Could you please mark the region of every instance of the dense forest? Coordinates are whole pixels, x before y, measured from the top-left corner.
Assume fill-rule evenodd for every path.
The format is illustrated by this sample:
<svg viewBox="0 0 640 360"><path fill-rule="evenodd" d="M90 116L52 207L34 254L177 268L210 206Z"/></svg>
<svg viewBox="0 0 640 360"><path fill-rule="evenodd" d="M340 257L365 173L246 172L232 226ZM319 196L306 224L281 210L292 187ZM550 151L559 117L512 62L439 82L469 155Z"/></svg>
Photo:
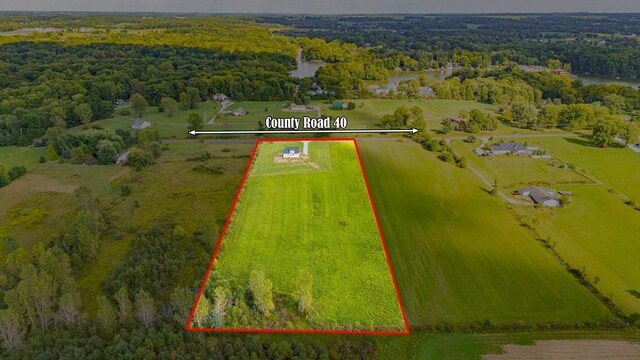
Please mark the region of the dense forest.
<svg viewBox="0 0 640 360"><path fill-rule="evenodd" d="M294 27L283 32L289 35L324 39L328 41L339 40L370 48L372 52L383 58L394 59L390 66L416 70L445 66L449 63L469 62L463 65L500 65L509 60L520 64L545 65L549 59L558 59L564 63L569 63L574 72L596 74L605 76L640 77L640 49L637 36L640 32L640 23L636 14L602 15L540 15L531 16L453 15L424 16L418 15L367 17L341 16L313 16L263 17L258 20ZM476 58L459 56L465 51L481 55Z"/></svg>
<svg viewBox="0 0 640 360"><path fill-rule="evenodd" d="M159 105L161 99L166 97L178 100L187 97L189 102L199 102L209 98L216 93L225 93L237 100L285 100L294 97L295 84L286 72L295 64L295 59L289 56L270 53L231 53L208 49L161 46L147 46L100 44L69 46L50 43L21 42L3 45L0 55L0 145L29 145L53 126L70 127L112 116L117 99L127 100L134 94L141 94L150 105Z"/></svg>

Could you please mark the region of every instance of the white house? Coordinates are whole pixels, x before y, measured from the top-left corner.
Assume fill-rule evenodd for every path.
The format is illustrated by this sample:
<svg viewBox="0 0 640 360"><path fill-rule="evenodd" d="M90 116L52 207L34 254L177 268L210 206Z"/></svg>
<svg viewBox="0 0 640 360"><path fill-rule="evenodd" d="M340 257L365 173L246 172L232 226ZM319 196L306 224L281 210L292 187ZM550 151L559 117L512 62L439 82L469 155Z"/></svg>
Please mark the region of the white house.
<svg viewBox="0 0 640 360"><path fill-rule="evenodd" d="M213 98L214 101L222 102L227 101L231 100L230 99L228 96L222 93L216 93L218 94L214 94L212 98Z"/></svg>
<svg viewBox="0 0 640 360"><path fill-rule="evenodd" d="M300 152L299 147L285 147L282 154L283 158L299 158L300 156Z"/></svg>
<svg viewBox="0 0 640 360"><path fill-rule="evenodd" d="M246 110L244 108L240 107L236 109L231 113L235 116L241 116L246 114Z"/></svg>

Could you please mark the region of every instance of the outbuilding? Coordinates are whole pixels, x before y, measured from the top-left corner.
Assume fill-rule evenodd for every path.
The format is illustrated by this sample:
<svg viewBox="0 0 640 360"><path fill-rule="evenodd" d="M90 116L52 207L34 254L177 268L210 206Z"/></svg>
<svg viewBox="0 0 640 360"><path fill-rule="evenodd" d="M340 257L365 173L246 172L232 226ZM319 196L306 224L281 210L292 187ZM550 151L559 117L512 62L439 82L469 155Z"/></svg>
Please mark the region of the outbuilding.
<svg viewBox="0 0 640 360"><path fill-rule="evenodd" d="M135 130L141 130L147 128L151 126L151 123L148 122L141 119L136 119L132 124L132 129Z"/></svg>
<svg viewBox="0 0 640 360"><path fill-rule="evenodd" d="M554 190L550 189L543 188L536 186L531 186L529 187L521 188L518 192L520 196L525 197L529 197L536 203L544 206L551 207L556 207L560 206L560 201L555 195Z"/></svg>

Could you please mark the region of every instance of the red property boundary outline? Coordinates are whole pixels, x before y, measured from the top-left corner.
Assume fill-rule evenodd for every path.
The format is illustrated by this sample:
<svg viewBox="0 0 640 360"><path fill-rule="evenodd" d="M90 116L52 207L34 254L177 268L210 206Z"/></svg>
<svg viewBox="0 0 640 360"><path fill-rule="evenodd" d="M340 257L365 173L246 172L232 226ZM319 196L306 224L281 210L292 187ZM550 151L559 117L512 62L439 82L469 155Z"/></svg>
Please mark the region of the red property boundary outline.
<svg viewBox="0 0 640 360"><path fill-rule="evenodd" d="M361 155L355 138L263 138L257 140L252 151L248 164L245 170L239 187L236 193L231 209L221 232L218 242L214 251L205 276L187 322L185 329L190 332L209 332L232 333L292 333L315 334L334 334L357 335L406 335L410 334L410 328L388 252L385 240L382 231L380 223L364 168ZM402 315L405 327L405 331L343 330L294 329L272 329L230 328L194 328L191 326L196 309L208 281L214 263L217 256L233 215L250 170L253 164L258 147L263 142L296 142L298 141L352 141L354 145L370 203L385 256L394 287L397 299Z"/></svg>

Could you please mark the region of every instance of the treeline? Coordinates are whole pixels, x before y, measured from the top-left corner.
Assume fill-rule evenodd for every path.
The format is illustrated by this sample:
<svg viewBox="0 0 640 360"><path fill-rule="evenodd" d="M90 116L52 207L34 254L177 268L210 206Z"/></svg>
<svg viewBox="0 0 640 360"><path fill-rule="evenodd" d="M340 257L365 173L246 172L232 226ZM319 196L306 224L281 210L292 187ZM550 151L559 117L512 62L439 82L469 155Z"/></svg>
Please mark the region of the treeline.
<svg viewBox="0 0 640 360"><path fill-rule="evenodd" d="M0 188L6 186L11 182L28 173L26 167L18 165L19 166L15 166L8 170L2 165L0 165Z"/></svg>
<svg viewBox="0 0 640 360"><path fill-rule="evenodd" d="M394 66L409 70L442 67L449 63L460 63L465 66L481 67L491 65L502 65L507 61L533 65L545 65L549 59L557 59L570 64L574 71L609 76L640 77L640 50L636 36L640 31L636 17L632 14L606 14L595 19L578 15L539 15L533 16L503 17L475 15L450 15L430 16L412 15L388 17L314 16L262 17L259 21L276 22L295 27L284 33L302 37L322 38L328 41L340 40L371 48L381 58L388 59Z"/></svg>
<svg viewBox="0 0 640 360"><path fill-rule="evenodd" d="M115 358L163 358L167 356L191 359L202 358L224 359L237 357L273 359L294 358L325 359L354 358L375 358L377 345L365 339L352 339L327 343L299 340L285 340L275 337L252 337L240 336L208 337L183 330L195 298L194 281L184 281L185 274L193 275L193 269L206 269L211 249L209 238L199 231L189 234L179 225L168 223L153 225L147 230L120 229L117 223L118 214L111 213L109 203L84 187L75 191L75 202L64 231L30 248L18 247L14 238L7 234L2 240L6 257L0 278L0 357L10 359L39 358L75 358L92 359ZM106 236L117 240L125 236L135 236L127 256L105 281L103 294L92 300L78 290L77 278L96 257ZM118 196L131 196L130 191L122 191Z"/></svg>
<svg viewBox="0 0 640 360"><path fill-rule="evenodd" d="M67 160L74 164L84 164L91 165L95 164L110 165L116 163L119 156L123 156L125 160L122 165L126 163L139 170L154 163L155 159L160 157L164 148L160 143L160 137L157 129L145 129L133 132L128 130L118 129L114 131L102 128L98 123L90 128L77 132L70 132L61 127L55 126L48 129L43 138L37 145L47 146L47 158L41 158L40 162L53 161L63 162Z"/></svg>
<svg viewBox="0 0 640 360"><path fill-rule="evenodd" d="M287 294L275 291L274 285L262 270L252 270L249 275L248 282L243 284L234 279L215 278L215 273L211 275L194 315L192 326L196 328L270 328L281 329L290 327L303 328L336 329L334 324L324 324L314 321L313 279L310 273L302 271L295 275L296 283L293 294Z"/></svg>
<svg viewBox="0 0 640 360"><path fill-rule="evenodd" d="M294 97L295 85L287 73L288 69L295 65L295 59L289 56L270 53L230 53L206 49L162 46L158 47L105 44L96 44L76 46L63 46L58 44L25 42L3 45L0 50L0 146L13 145L30 145L34 139L42 136L52 126L71 127L112 116L117 100L128 100L134 94L140 94L151 105L160 105L161 98L171 98L179 101L187 93L196 101L209 100L214 93L224 93L238 100L286 100Z"/></svg>
<svg viewBox="0 0 640 360"><path fill-rule="evenodd" d="M272 32L269 26L258 24L248 17L192 16L177 17L170 14L155 14L151 16L104 14L79 14L5 14L0 15L0 30L20 30L29 33L29 37L17 34L6 34L0 37L0 44L28 41L43 42L54 42L72 46L102 43L144 46L171 46L210 49L233 53L267 53L284 55L295 58L296 47L291 41Z"/></svg>

